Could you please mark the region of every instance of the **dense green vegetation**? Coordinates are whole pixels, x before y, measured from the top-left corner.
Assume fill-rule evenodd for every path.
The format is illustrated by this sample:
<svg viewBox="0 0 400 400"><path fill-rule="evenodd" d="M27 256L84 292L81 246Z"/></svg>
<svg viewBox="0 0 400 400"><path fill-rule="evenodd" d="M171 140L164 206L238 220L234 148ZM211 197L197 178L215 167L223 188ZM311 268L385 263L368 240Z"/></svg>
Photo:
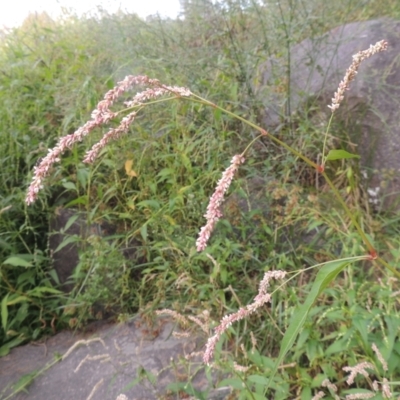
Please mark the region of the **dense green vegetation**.
<svg viewBox="0 0 400 400"><path fill-rule="evenodd" d="M293 272L334 258L358 256L364 245L335 203L329 203L323 187L317 194L308 188L314 183L294 157L276 146L253 146L231 189L225 218L219 223L208 249L216 264L194 248L210 194L233 155L243 150L255 134L249 127L203 105L184 101L155 104L140 113L129 134L105 149L95 165L82 164L83 153L106 132L105 128L97 131L63 157L55 167L36 203L28 207L23 203L34 166L61 137L82 126L105 92L128 74L144 74L170 85L187 86L194 92L257 124L262 104L257 89L259 65L272 54L285 57L289 45L343 23L383 16L400 17L400 5L397 0L371 1L355 0L288 0L265 2L230 0L214 4L206 0L184 1L181 20L141 19L134 15L67 16L55 22L43 14L27 19L22 27L2 35L0 47L0 294L1 308L0 357L19 344L71 327L79 328L96 317L95 303L122 322L138 312L152 318L156 309L169 308L186 315L197 315L208 309L214 322L252 301L264 272L275 268ZM274 399L310 398L325 377L345 388L342 367L375 358L370 345L375 342L389 362L388 380L397 380L400 375L399 315L398 302L392 295L400 284L390 273L367 262L348 266L321 295L285 360L288 367L281 369L272 386ZM315 273L307 271L297 276L276 293L270 306L253 317L231 327L217 358L222 367L232 372L234 360L251 368L246 372L235 372L237 387L243 381L249 390L248 398L258 399L265 385L262 378L279 352L279 346L295 306L304 301ZM74 279L75 289L68 295L59 290L56 274L51 265L47 236L49 219L59 207L86 210L90 223L108 222L116 228L112 238L93 236L85 241ZM375 215L365 206L360 222L383 256L396 268L400 256L397 220L391 215ZM340 191L350 188L345 202L352 211L369 202L358 182L356 163L347 162L331 172ZM323 143L308 119L297 119L279 133L295 147L310 155ZM269 177L264 202L246 213L238 203L249 201L248 180ZM323 247L299 241L299 233L319 226L325 234ZM137 259L125 260L120 251L134 241L138 246ZM240 343L250 350L250 330L257 340L257 352L244 355ZM278 77L275 85L284 87L285 77ZM267 212L261 208L265 201L272 208Z"/></svg>

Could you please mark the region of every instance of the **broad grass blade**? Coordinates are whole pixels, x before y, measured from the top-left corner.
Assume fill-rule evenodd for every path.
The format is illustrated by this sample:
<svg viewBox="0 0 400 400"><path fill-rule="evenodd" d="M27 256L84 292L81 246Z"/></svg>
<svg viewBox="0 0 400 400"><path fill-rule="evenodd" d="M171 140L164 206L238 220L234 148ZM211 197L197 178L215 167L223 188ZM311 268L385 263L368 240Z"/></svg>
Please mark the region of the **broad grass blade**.
<svg viewBox="0 0 400 400"><path fill-rule="evenodd" d="M295 312L281 343L280 352L271 375L269 382L271 382L277 371L285 356L292 347L297 337L305 322L309 312L315 301L322 292L351 261L332 261L323 266L318 273L313 284L310 292L305 301Z"/></svg>

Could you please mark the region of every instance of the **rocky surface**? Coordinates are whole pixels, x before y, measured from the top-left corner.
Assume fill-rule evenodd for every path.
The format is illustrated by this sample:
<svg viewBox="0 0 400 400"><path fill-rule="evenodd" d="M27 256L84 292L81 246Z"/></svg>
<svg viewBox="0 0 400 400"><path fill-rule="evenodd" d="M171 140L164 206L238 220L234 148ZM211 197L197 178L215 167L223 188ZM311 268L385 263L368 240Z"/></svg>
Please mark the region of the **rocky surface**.
<svg viewBox="0 0 400 400"><path fill-rule="evenodd" d="M106 222L96 223L88 223L87 213L72 209L57 208L50 221L49 232L49 247L54 269L58 277L60 289L68 293L73 289L74 285L71 279L74 271L80 260L80 252L86 250L90 245L87 239L91 236L96 236L103 240L109 240L106 238L113 237L115 241L117 228ZM146 261L139 251L140 243L131 239L120 248L120 252L126 261L136 264L140 264Z"/></svg>
<svg viewBox="0 0 400 400"><path fill-rule="evenodd" d="M189 398L224 399L230 394L229 388L215 389L212 381L217 382L223 378L214 373L212 379L207 378L200 355L196 354L202 347L205 341L192 336L186 339L175 338L172 334L175 326L173 322L165 319L158 320L155 326L149 327L138 318L131 322L117 325L104 324L95 327L96 331L75 335L71 332L63 332L39 343L33 343L13 349L8 355L0 359L0 399L29 400L69 400L73 399L114 400L122 393L130 400L176 399ZM16 385L24 376L27 381L34 373L38 374L25 391L10 395L16 392ZM168 391L168 384L177 384L183 387L179 390ZM205 397L198 397L196 390Z"/></svg>
<svg viewBox="0 0 400 400"><path fill-rule="evenodd" d="M400 126L398 122L400 118L400 21L383 19L351 23L340 26L319 37L304 40L290 49L290 67L286 64L287 57L269 59L262 67L260 72L263 77L260 94L265 106L263 121L266 128L278 130L294 112L312 110L310 113L322 115L326 125L331 113L328 107L337 88L352 60L352 56L361 50L368 49L370 45L384 39L390 44L387 51L375 55L362 63L360 69L334 119L344 122L349 139L357 145L357 150L361 157L361 167L368 175L368 187L370 194L378 196L384 210L400 208L400 156ZM290 79L288 79L288 67L290 71Z"/></svg>

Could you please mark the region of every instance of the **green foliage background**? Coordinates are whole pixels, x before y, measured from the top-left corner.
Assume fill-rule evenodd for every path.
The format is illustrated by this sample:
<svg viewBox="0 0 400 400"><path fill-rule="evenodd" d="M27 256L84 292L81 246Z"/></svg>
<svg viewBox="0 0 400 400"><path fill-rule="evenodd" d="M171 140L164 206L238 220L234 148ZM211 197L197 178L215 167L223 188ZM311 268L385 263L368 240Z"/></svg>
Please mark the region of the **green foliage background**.
<svg viewBox="0 0 400 400"><path fill-rule="evenodd" d="M29 17L21 27L1 34L0 53L0 290L1 310L0 355L5 355L12 347L71 326L79 327L98 315L95 304L102 304L100 314L109 313L122 320L139 311L146 314L160 307L195 314L207 308L216 320L252 300L263 272L270 268L294 270L334 257L358 255L362 242L343 226L334 207L320 208L302 188L305 181L291 156L278 149L263 146L252 150L233 188L241 199L248 200L247 179L270 176L271 190L265 200L278 207L280 198L296 198L295 208L239 211L233 197L227 219L221 221L208 249L220 266L218 270L205 255L196 253L194 245L212 189L233 155L242 150L252 137L250 129L200 105L182 101L147 108L132 127L130 134L105 150L98 162L90 166L80 162L85 150L106 132L100 130L71 151L56 165L38 201L28 208L23 201L36 161L45 155L59 137L72 132L85 122L103 95L127 74L144 74L168 84L183 86L251 121L258 122L262 103L257 90L259 65L271 55L287 57L287 48L307 37L319 35L342 23L385 16L400 17L400 6L397 0L340 0L226 1L183 1L180 20L162 20L155 16L144 21L135 15L99 13L95 16L66 15L56 22L44 14ZM289 371L274 398L286 398L289 392L308 393L321 375L337 378L340 367L352 362L350 354L371 354L369 346L372 341L382 343L399 327L398 303L390 297L399 285L383 273L362 265L346 269L334 286L327 289L289 356L297 363L296 371ZM117 232L110 238L91 237L85 245L74 279L76 288L69 296L58 290L48 251L48 221L59 206L86 211L90 223L111 223ZM275 358L294 306L306 298L310 276L305 273L277 294L262 320L255 318L230 329L227 346L237 345L251 328L258 339L259 351ZM376 216L367 213L363 223L394 265L400 257L397 221L393 216ZM318 140L307 119L296 121L296 146L311 152ZM324 226L326 244L323 250L296 242L299 226L305 231ZM351 183L356 195L347 197L350 208L367 201L349 169L338 170L338 184L344 189ZM134 241L139 244L137 261L128 262L120 251ZM399 373L400 347L394 343L390 357L392 371ZM130 160L137 177L129 176L124 165ZM334 344L338 330L342 346ZM260 368L265 359L252 360ZM277 87L284 82L285 76L277 78Z"/></svg>

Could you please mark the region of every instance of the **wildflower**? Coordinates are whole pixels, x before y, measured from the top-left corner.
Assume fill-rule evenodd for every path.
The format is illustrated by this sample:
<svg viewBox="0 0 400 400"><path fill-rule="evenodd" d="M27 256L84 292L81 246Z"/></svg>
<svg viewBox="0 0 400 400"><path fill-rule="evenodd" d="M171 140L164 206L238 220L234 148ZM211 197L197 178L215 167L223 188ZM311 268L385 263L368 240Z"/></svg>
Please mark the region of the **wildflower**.
<svg viewBox="0 0 400 400"><path fill-rule="evenodd" d="M235 155L232 159L229 167L224 172L218 183L214 193L211 197L208 205L206 214L203 216L207 219L206 225L201 228L197 242L196 240L197 251L203 251L206 247L211 234L218 220L223 216L220 208L224 198L224 196L230 185L236 172L241 164L244 163L245 159L242 155Z"/></svg>
<svg viewBox="0 0 400 400"><path fill-rule="evenodd" d="M382 385L382 389L383 397L386 398L392 398L392 393L391 393L389 384L387 379L385 378L384 377Z"/></svg>
<svg viewBox="0 0 400 400"><path fill-rule="evenodd" d="M348 400L366 399L369 399L375 397L375 393L354 393L356 394L352 394L346 395L345 399Z"/></svg>
<svg viewBox="0 0 400 400"><path fill-rule="evenodd" d="M376 355L381 364L384 371L388 371L388 365L386 361L384 359L380 351L377 347L375 343L373 343L371 347L374 352Z"/></svg>
<svg viewBox="0 0 400 400"><path fill-rule="evenodd" d="M245 307L241 308L235 313L223 317L219 326L216 327L214 336L210 337L207 342L203 358L204 363L209 364L214 352L215 347L221 336L232 324L232 323L243 319L253 313L259 308L270 301L271 297L266 291L269 286L269 281L272 279L282 279L286 276L286 272L278 270L276 271L270 271L266 272L263 279L260 284L258 293L253 302Z"/></svg>
<svg viewBox="0 0 400 400"><path fill-rule="evenodd" d="M347 367L343 367L343 370L351 373L346 381L348 385L352 385L354 382L355 377L359 374L362 375L367 378L369 375L366 369L374 369L373 365L370 363L366 362L362 362L352 367L348 366Z"/></svg>
<svg viewBox="0 0 400 400"><path fill-rule="evenodd" d="M108 123L113 119L118 116L118 113L110 111L110 108L119 97L135 85L149 85L151 87L135 95L132 101L125 103L129 107L141 105L145 101L150 100L165 94L173 94L178 97L183 96L191 96L190 89L180 87L163 85L158 80L150 78L146 76L130 76L125 77L122 81L118 82L117 86L106 93L103 100L99 102L96 108L91 115L91 119L73 133L65 136L59 139L57 145L52 149L47 154L34 169L34 175L31 183L29 187L25 201L28 205L32 204L36 199L39 191L43 188L43 180L49 174L53 164L60 161L60 157L66 150L71 148L74 144L83 140L83 138L96 128L104 124ZM101 149L108 144L111 140L115 140L128 131L129 126L135 120L136 112L132 112L123 118L120 124L116 129L112 129L96 144L92 148L86 155L84 162L90 163L94 161Z"/></svg>
<svg viewBox="0 0 400 400"><path fill-rule="evenodd" d="M322 383L322 387L325 387L331 390L336 393L337 391L337 386L335 384L331 383L329 379L325 379Z"/></svg>
<svg viewBox="0 0 400 400"><path fill-rule="evenodd" d="M200 318L193 316L188 316L188 319L196 323L202 330L204 332L207 334L209 333L209 327L207 321L205 324L204 322L200 320Z"/></svg>
<svg viewBox="0 0 400 400"><path fill-rule="evenodd" d="M369 49L359 52L353 56L353 62L347 70L343 79L340 83L337 91L332 99L332 105L328 106L331 110L333 112L339 108L340 104L344 98L345 91L349 89L350 82L354 80L360 66L361 62L375 54L386 50L388 45L386 41L383 40L376 43L375 45L371 45Z"/></svg>
<svg viewBox="0 0 400 400"><path fill-rule="evenodd" d="M201 351L197 351L199 352L192 352L188 354L186 354L184 358L187 360L189 360L199 357L203 355L203 352Z"/></svg>
<svg viewBox="0 0 400 400"><path fill-rule="evenodd" d="M250 367L248 367L242 366L238 364L235 362L233 362L233 366L234 370L238 372L242 372L244 373L248 371Z"/></svg>
<svg viewBox="0 0 400 400"><path fill-rule="evenodd" d="M163 95L168 94L174 94L179 97L182 96L187 97L192 94L190 90L186 88L174 86L168 86L160 84L160 87L146 89L146 90L136 94L132 100L124 103L126 107L130 108L142 104L146 101L157 98Z"/></svg>
<svg viewBox="0 0 400 400"><path fill-rule="evenodd" d="M192 336L193 335L189 332L188 331L182 332L173 331L172 333L173 337L178 338L176 339L188 338Z"/></svg>
<svg viewBox="0 0 400 400"><path fill-rule="evenodd" d="M338 389L337 390L337 386L335 384L331 383L329 379L325 379L321 384L322 387L324 387L328 388L333 395L335 400L340 400L340 397L336 394Z"/></svg>
<svg viewBox="0 0 400 400"><path fill-rule="evenodd" d="M325 396L324 392L320 391L316 394L316 395L312 397L312 400L319 400L325 397Z"/></svg>
<svg viewBox="0 0 400 400"><path fill-rule="evenodd" d="M250 331L250 336L251 338L252 348L251 352L253 355L255 351L257 346L257 340L253 332L254 331Z"/></svg>

